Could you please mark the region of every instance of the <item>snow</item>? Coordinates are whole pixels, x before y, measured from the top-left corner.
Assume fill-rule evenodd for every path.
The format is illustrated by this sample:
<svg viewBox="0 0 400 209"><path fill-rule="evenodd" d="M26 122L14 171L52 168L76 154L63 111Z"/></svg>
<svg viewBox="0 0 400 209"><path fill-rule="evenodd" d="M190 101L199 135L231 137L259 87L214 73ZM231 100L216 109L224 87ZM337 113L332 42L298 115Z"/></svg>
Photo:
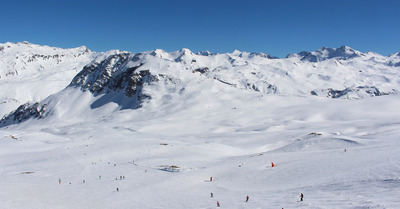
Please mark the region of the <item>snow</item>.
<svg viewBox="0 0 400 209"><path fill-rule="evenodd" d="M39 102L48 104L48 115L43 119L30 119L20 124L11 125L0 128L0 196L1 208L22 208L27 209L50 208L216 208L217 201L225 208L397 208L400 204L400 152L398 152L400 131L400 95L396 94L355 99L335 99L308 95L309 89L342 87L344 81L355 86L369 82L375 86L398 89L398 68L383 64L389 61L387 57L381 62L374 61L379 69L364 67L371 64L370 57L355 58L347 60L331 59L316 63L297 62L295 57L279 60L228 54L201 56L184 49L170 53L160 50L143 53L140 61L130 60L127 64L128 69L143 61L142 69L148 69L155 75L163 74L173 77L176 82L161 82L144 86L144 91L153 97L144 102L142 107L136 109L122 108L127 101L122 92L93 94L73 85L65 88L72 79L50 96ZM278 93L273 94L244 88L242 82L246 80L251 83L264 79L278 86ZM22 81L14 80L8 84L1 80L7 90L30 84L33 92L41 88L42 82L29 80L21 76ZM209 74L193 73L194 68L212 66ZM98 55L96 61L87 61L93 64L119 52L115 51L108 55ZM223 83L212 77L236 84L237 87ZM304 201L299 203L300 193L304 193ZM3 94L11 99L12 91ZM231 64L229 57L236 60ZM247 194L251 199L245 202ZM363 73L358 72L361 65ZM196 59L196 63L187 62Z"/></svg>
<svg viewBox="0 0 400 209"><path fill-rule="evenodd" d="M0 44L0 73L0 87L2 90L0 93L0 116L10 112L19 106L29 101L39 101L65 88L76 74L98 54L91 51L85 47L79 47L71 49L64 49L53 47L36 45L28 42L12 43L9 42L4 44Z"/></svg>
<svg viewBox="0 0 400 209"><path fill-rule="evenodd" d="M398 196L400 192L398 139L400 114L397 108L400 104L398 95L359 100L335 100L282 97L278 96L247 98L235 102L236 109L225 108L227 105L216 105L201 111L199 106L185 106L179 111L166 109L151 118L145 119L155 111L151 108L139 112L121 111L109 118L84 123L66 124L61 121L51 124L25 126L24 128L11 127L1 130L1 181L0 200L6 208L204 208L214 208L218 199L224 208L304 208L375 208L395 208L399 205ZM178 172L167 172L160 169L164 166L179 166ZM305 193L305 202L297 203L300 192ZM250 202L244 203L245 195L250 195ZM203 105L219 102L208 99ZM270 168L270 162L274 162L276 167ZM206 182L211 175L214 182ZM126 180L117 180L122 174ZM58 178L62 178L62 184L58 185ZM208 197L212 191L215 198ZM34 172L29 175L22 172Z"/></svg>

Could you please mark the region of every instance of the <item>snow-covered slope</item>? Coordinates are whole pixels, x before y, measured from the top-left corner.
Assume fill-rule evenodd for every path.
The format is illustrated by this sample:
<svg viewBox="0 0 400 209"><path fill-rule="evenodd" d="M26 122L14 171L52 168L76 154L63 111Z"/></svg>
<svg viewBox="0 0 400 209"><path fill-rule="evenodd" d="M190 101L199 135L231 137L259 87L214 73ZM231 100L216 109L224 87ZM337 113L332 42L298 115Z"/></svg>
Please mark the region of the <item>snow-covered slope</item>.
<svg viewBox="0 0 400 209"><path fill-rule="evenodd" d="M346 47L342 49L323 48L310 55L319 57L315 62L297 54L284 59L276 59L266 54L241 52L214 54L208 52L194 53L187 49L171 52L160 50L138 53L114 51L103 53L93 53L80 61L70 58L40 72L34 67L0 79L1 88L6 90L5 96L10 99L23 83L32 87L24 91L28 96L20 101L33 101L20 106L0 122L0 207L5 209L40 208L68 209L107 208L215 208L218 200L223 208L349 208L398 208L400 192L400 165L399 138L400 132L399 53L387 57L372 53L361 53ZM44 89L48 95L45 99L30 99L38 89ZM300 192L304 194L304 201L299 201ZM25 51L27 43L19 43ZM56 85L54 91L47 90ZM2 109L10 103L3 103ZM245 202L247 194L251 199ZM37 51L43 46L35 46Z"/></svg>
<svg viewBox="0 0 400 209"><path fill-rule="evenodd" d="M188 49L184 49L173 52L166 52L159 49L152 51L140 53L120 52L115 51L102 54L81 70L72 80L68 88L78 89L90 92L93 98L87 106L89 111L105 105L117 104L113 111L142 107L144 101L154 105L162 105L171 100L186 102L185 94L190 88L194 92L200 93L204 85L223 86L235 88L248 92L256 91L265 94L274 94L290 96L316 96L336 98L356 99L397 93L400 89L400 73L398 63L399 58L398 53L387 57L374 53L362 53L345 46L337 49L323 48L311 53L292 54L285 59L278 59L266 54L241 52L236 50L232 53L222 54L199 53L195 54ZM2 120L3 124L8 124L23 121L30 118L42 118L53 114L60 104L69 101L80 103L62 92L69 92L74 90L66 90L41 102L28 103L21 106L13 113ZM58 97L61 101L53 100Z"/></svg>
<svg viewBox="0 0 400 209"><path fill-rule="evenodd" d="M0 114L1 116L15 109L20 105L30 101L40 101L48 96L61 90L66 87L71 80L84 66L103 53L96 53L91 51L85 47L81 47L69 49L65 49L47 46L41 46L27 42L11 43L9 42L4 44L0 44Z"/></svg>
<svg viewBox="0 0 400 209"><path fill-rule="evenodd" d="M110 102L91 110L90 105L99 100L89 90L82 93L79 88L67 88L48 101L59 101L52 116L39 121L34 120L0 129L0 201L4 209L41 208L99 208L139 208L215 208L218 200L223 208L319 208L323 209L340 208L382 208L395 209L399 206L400 171L399 132L400 128L399 95L392 95L354 100L329 99L317 97L290 97L274 95L263 96L260 92L244 91L219 82L205 79L200 92L187 87L182 95L186 98L178 100L167 95L158 104L146 103L140 108L119 110L118 104ZM301 191L305 195L303 203L298 201ZM251 199L246 203L244 198L248 195ZM272 169L271 161L276 165Z"/></svg>

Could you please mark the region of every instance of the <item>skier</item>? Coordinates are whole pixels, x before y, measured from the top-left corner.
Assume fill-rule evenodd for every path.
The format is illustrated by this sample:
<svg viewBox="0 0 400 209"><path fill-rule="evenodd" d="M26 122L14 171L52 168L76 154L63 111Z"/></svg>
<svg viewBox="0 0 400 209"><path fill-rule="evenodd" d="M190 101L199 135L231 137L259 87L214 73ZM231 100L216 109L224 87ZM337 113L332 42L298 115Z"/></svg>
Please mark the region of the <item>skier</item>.
<svg viewBox="0 0 400 209"><path fill-rule="evenodd" d="M246 197L246 202L248 202L249 198L249 196Z"/></svg>
<svg viewBox="0 0 400 209"><path fill-rule="evenodd" d="M213 198L213 194L212 192L210 197Z"/></svg>
<svg viewBox="0 0 400 209"><path fill-rule="evenodd" d="M300 195L300 201L303 201L303 196L304 196L302 192Z"/></svg>
<svg viewBox="0 0 400 209"><path fill-rule="evenodd" d="M119 188L116 188L117 192L119 192Z"/></svg>
<svg viewBox="0 0 400 209"><path fill-rule="evenodd" d="M212 177L210 177L210 182L212 182Z"/></svg>
<svg viewBox="0 0 400 209"><path fill-rule="evenodd" d="M271 166L274 167L275 166L273 162L271 162Z"/></svg>
<svg viewBox="0 0 400 209"><path fill-rule="evenodd" d="M217 203L217 207L220 207L220 204L218 200Z"/></svg>
<svg viewBox="0 0 400 209"><path fill-rule="evenodd" d="M59 184L61 184L61 178L59 178Z"/></svg>

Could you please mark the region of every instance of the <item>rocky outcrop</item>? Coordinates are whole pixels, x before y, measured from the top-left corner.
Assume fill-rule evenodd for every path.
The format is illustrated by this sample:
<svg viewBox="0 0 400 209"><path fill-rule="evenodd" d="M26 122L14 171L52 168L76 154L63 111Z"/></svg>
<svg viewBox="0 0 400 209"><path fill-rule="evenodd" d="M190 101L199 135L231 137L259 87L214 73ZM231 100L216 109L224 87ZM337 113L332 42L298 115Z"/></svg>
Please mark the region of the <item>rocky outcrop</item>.
<svg viewBox="0 0 400 209"><path fill-rule="evenodd" d="M337 90L330 88L317 91L311 91L310 95L319 96L324 96L330 98L335 98L352 99L356 99L368 97L380 96L392 94L395 94L396 92L397 91L393 90L389 92L381 92L377 87L373 86L357 86L359 87L351 88L346 88L342 90Z"/></svg>
<svg viewBox="0 0 400 209"><path fill-rule="evenodd" d="M10 114L3 117L0 121L1 124L15 123L19 123L28 119L35 118L40 119L45 117L46 113L46 104L41 104L37 102L35 103L27 103L18 107L15 111L11 112Z"/></svg>
<svg viewBox="0 0 400 209"><path fill-rule="evenodd" d="M137 55L130 53L121 53L112 55L99 63L93 63L84 67L82 71L72 80L70 86L80 87L84 91L89 91L95 95L106 94L123 91L125 96L132 99L136 99L140 103L144 98L148 98L152 97L143 93L143 85L159 81L159 76L155 75L152 75L148 69L140 69L143 64L131 67L127 67L130 61L139 61Z"/></svg>

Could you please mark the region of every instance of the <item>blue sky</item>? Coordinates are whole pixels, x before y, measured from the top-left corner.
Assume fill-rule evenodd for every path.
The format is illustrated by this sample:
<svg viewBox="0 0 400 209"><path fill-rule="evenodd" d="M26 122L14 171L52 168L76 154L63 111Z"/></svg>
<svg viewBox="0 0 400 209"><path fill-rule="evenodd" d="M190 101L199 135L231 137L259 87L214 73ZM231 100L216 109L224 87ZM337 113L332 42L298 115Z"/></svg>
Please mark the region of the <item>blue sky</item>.
<svg viewBox="0 0 400 209"><path fill-rule="evenodd" d="M1 0L0 25L0 43L26 41L37 44L69 48L85 45L93 51L104 51L116 49L138 52L160 48L170 52L183 48L188 48L194 52L206 50L219 53L231 52L235 49L251 52L263 52L284 58L287 54L303 51L313 51L321 47L338 47L346 45L363 52L372 51L387 55L400 51L400 1L394 0L266 0L202 0L197 1L163 0L143 0L139 1L117 0L54 0L50 1L40 0Z"/></svg>

